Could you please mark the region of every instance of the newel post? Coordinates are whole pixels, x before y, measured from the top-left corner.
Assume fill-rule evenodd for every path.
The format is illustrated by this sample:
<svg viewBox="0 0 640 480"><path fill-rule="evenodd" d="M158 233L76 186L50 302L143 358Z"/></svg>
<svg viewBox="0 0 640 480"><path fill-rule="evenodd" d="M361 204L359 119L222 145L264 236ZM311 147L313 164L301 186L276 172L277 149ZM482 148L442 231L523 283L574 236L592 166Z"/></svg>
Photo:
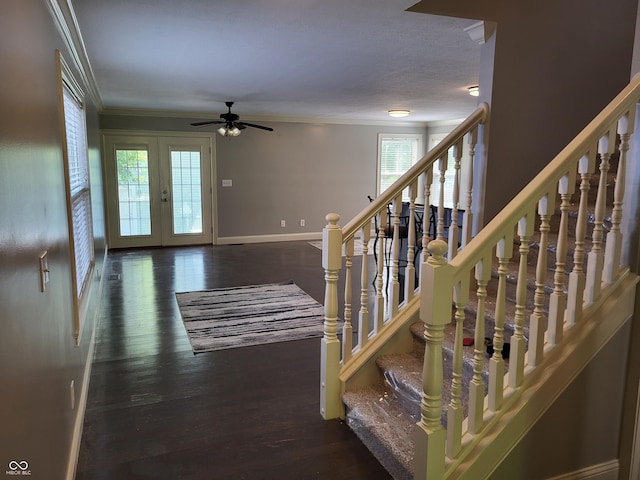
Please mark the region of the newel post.
<svg viewBox="0 0 640 480"><path fill-rule="evenodd" d="M428 244L429 258L422 266L422 292L420 310L420 317L424 323L426 343L423 368L423 390L421 406L421 418L416 427L414 478L422 480L440 480L444 478L446 433L441 423L443 380L443 363L442 346L444 339L444 327L451 321L453 293L452 269L445 258L449 246L442 240L434 240Z"/></svg>
<svg viewBox="0 0 640 480"><path fill-rule="evenodd" d="M322 265L325 272L324 321L324 333L321 343L320 410L324 419L332 419L339 418L341 414L340 384L339 380L340 362L340 343L337 336L338 300L338 273L342 265L342 230L337 224L340 218L339 214L331 213L325 217L328 223L323 230Z"/></svg>

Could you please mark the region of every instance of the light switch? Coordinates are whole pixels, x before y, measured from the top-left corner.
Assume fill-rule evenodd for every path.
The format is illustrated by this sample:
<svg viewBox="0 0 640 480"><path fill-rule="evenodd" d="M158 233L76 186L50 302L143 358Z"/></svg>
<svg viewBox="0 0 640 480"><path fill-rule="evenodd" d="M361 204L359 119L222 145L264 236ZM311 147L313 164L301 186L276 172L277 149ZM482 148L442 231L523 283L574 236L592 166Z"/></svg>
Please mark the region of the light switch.
<svg viewBox="0 0 640 480"><path fill-rule="evenodd" d="M49 281L48 253L49 252L45 251L39 255L39 261L40 283L40 291L44 292Z"/></svg>
<svg viewBox="0 0 640 480"><path fill-rule="evenodd" d="M223 179L222 182L222 186L225 187L232 187L232 180L230 179Z"/></svg>

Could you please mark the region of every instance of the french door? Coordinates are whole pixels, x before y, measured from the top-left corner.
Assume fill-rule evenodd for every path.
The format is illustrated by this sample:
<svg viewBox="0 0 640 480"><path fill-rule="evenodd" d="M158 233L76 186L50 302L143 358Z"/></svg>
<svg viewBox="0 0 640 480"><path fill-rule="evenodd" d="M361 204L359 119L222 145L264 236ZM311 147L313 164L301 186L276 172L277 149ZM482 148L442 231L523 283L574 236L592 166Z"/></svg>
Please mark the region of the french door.
<svg viewBox="0 0 640 480"><path fill-rule="evenodd" d="M105 135L104 140L105 152L109 245L116 248L131 247L168 246L213 243L212 198L211 174L212 170L211 137Z"/></svg>

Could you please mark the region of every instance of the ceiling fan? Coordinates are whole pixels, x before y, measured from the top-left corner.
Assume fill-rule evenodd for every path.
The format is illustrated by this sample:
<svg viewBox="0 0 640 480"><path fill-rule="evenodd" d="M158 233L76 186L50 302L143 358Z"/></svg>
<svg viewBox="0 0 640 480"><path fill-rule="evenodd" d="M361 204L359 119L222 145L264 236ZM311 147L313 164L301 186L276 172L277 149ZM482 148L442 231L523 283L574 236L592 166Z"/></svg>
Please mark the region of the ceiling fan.
<svg viewBox="0 0 640 480"><path fill-rule="evenodd" d="M240 135L241 131L247 127L251 127L269 131L273 131L273 128L246 122L239 121L239 116L231 112L231 108L235 102L227 101L225 103L228 108L228 112L220 115L220 120L216 120L191 123L191 126L202 126L212 124L219 124L223 125L217 130L221 135L228 137Z"/></svg>

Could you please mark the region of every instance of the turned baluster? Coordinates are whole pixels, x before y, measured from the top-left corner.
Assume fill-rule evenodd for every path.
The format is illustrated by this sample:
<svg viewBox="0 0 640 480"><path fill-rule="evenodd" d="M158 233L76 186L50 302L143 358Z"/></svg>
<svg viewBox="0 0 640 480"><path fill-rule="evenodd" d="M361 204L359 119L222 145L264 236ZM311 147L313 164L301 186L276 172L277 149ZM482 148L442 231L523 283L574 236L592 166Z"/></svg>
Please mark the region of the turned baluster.
<svg viewBox="0 0 640 480"><path fill-rule="evenodd" d="M478 135L478 129L474 128L468 135L469 147L469 163L467 185L467 201L463 218L463 223L461 243L461 248L465 246L472 238L473 222L472 203L474 172L475 149Z"/></svg>
<svg viewBox="0 0 640 480"><path fill-rule="evenodd" d="M558 189L561 199L561 203L560 207L561 217L556 248L556 266L554 274L554 288L549 301L549 322L547 334L547 339L550 345L556 345L560 343L563 337L566 300L564 291L565 287L565 267L567 251L568 220L568 215L570 207L570 199L574 189L575 183L575 179L573 175L566 175L559 180Z"/></svg>
<svg viewBox="0 0 640 480"><path fill-rule="evenodd" d="M465 279L456 285L454 289L453 296L455 307L455 318L456 326L452 367L451 398L447 414L447 456L454 459L460 451L461 447L462 427L464 415L462 400L462 384L463 358L463 325L465 318L465 314L464 310L469 301L469 280L467 276Z"/></svg>
<svg viewBox="0 0 640 480"><path fill-rule="evenodd" d="M417 181L409 185L409 219L407 245L407 265L405 269L405 288L404 297L406 304L413 298L415 291L415 263L414 265L415 256L416 234L415 201L417 194Z"/></svg>
<svg viewBox="0 0 640 480"><path fill-rule="evenodd" d="M547 260L548 238L550 230L550 218L554 208L555 195L547 194L538 201L538 213L540 220L540 239L536 270L534 301L534 308L530 320L530 337L528 361L530 366L536 366L542 361L544 348L545 337L545 333L547 326L547 319L544 313L545 291L547 272Z"/></svg>
<svg viewBox="0 0 640 480"><path fill-rule="evenodd" d="M392 234L391 269L391 293L389 296L389 307L387 311L389 312L389 319L394 318L398 310L400 286L399 279L399 264L400 244L401 240L400 235L400 227L401 223L400 218L402 207L402 197L400 196L394 198L392 204L392 214L393 230Z"/></svg>
<svg viewBox="0 0 640 480"><path fill-rule="evenodd" d="M352 326L351 322L352 314L352 267L353 263L352 259L354 254L354 238L350 238L344 245L345 253L345 270L344 305L344 321L342 331L342 358L344 363L350 359L352 352Z"/></svg>
<svg viewBox="0 0 640 480"><path fill-rule="evenodd" d="M363 330L365 337L368 333L369 327L368 292L369 277L368 270L368 260L367 260L369 241L371 233L370 223L364 226L361 231L361 237L363 244L363 250L361 272L360 308L359 312L358 333L359 337L358 341L358 345L362 347L361 339Z"/></svg>
<svg viewBox="0 0 640 480"><path fill-rule="evenodd" d="M629 141L631 129L629 123L629 118L636 118L628 113L618 121L618 133L620 136L620 153L616 175L612 216L612 224L611 229L607 236L604 265L604 274L603 281L605 285L611 285L620 269L620 263L622 239L622 234L620 229L620 225L622 217L622 208L624 196L626 177L626 159L629 148Z"/></svg>
<svg viewBox="0 0 640 480"><path fill-rule="evenodd" d="M337 224L340 218L338 214L331 213L326 216L328 223L323 231L322 265L325 272L324 321L323 337L321 341L321 371L320 375L321 387L320 407L323 418L328 419L338 418L341 414L340 383L339 379L340 361L340 343L337 337L338 297L338 272L342 265L342 230Z"/></svg>
<svg viewBox="0 0 640 480"><path fill-rule="evenodd" d="M457 253L458 249L459 237L458 214L460 201L460 181L461 161L463 149L463 141L462 139L453 146L454 164L454 179L452 197L453 206L452 206L451 221L448 232L448 241L449 245L448 256L449 260L453 259Z"/></svg>
<svg viewBox="0 0 640 480"><path fill-rule="evenodd" d="M439 479L444 478L446 432L441 423L443 380L443 355L442 344L444 340L444 326L451 321L452 286L452 271L445 258L447 244L439 239L429 243L428 250L431 256L421 265L422 273L421 277L424 281L421 298L420 316L425 325L425 350L423 368L423 391L421 405L421 417L416 426L415 449L422 454L415 457L414 478Z"/></svg>
<svg viewBox="0 0 640 480"><path fill-rule="evenodd" d="M469 397L468 430L471 434L475 434L479 433L483 425L484 400L485 392L485 383L483 377L485 349L485 302L487 295L487 284L491 276L491 261L490 263L491 254L487 253L477 264L475 268L475 276L477 283L477 308L475 325L473 377L469 385Z"/></svg>
<svg viewBox="0 0 640 480"><path fill-rule="evenodd" d="M440 175L439 182L440 186L439 191L438 208L437 210L438 214L436 234L436 239L440 240L444 240L444 223L445 205L444 207L446 173L448 165L448 152L447 150L439 160L439 169Z"/></svg>
<svg viewBox="0 0 640 480"><path fill-rule="evenodd" d="M607 188L607 176L609 169L609 161L612 149L615 143L615 131L612 127L609 132L600 139L598 143L598 152L601 158L600 167L600 173L594 219L594 225L592 237L592 247L587 259L587 272L586 277L585 300L588 306L593 304L600 294L601 288L602 276L604 265L603 242L603 223L605 212Z"/></svg>
<svg viewBox="0 0 640 480"><path fill-rule="evenodd" d="M506 314L505 310L506 304L507 267L513 253L513 235L509 235L499 241L496 247L496 255L499 264L498 269L498 286L496 298L495 317L495 330L493 338L493 345L494 351L489 361L489 375L488 406L490 411L496 411L500 409L503 399L505 364L502 353L504 342L504 327Z"/></svg>
<svg viewBox="0 0 640 480"><path fill-rule="evenodd" d="M572 271L569 276L568 286L566 316L566 321L569 326L579 322L582 317L582 313L585 285L585 277L584 268L586 227L587 219L588 196L590 188L590 179L595 167L596 150L592 149L588 154L581 157L578 163L578 172L581 178L580 187L580 196L576 226L573 262L574 262Z"/></svg>
<svg viewBox="0 0 640 480"><path fill-rule="evenodd" d="M429 242L434 239L429 237L431 224L431 188L433 181L433 164L424 174L424 204L423 223L422 246L421 253L422 257L420 263L426 262L427 258L427 250Z"/></svg>
<svg viewBox="0 0 640 480"><path fill-rule="evenodd" d="M374 308L374 332L379 332L383 326L385 313L384 304L384 282L386 261L385 234L387 227L387 211L385 206L383 211L379 212L377 248L378 248L377 258L376 293ZM368 330L364 332L359 332L360 337L366 342L369 338L362 338L368 336ZM360 345L364 345L362 342Z"/></svg>
<svg viewBox="0 0 640 480"><path fill-rule="evenodd" d="M514 333L511 338L510 357L510 362L508 376L508 385L512 388L516 388L521 385L524 375L524 361L526 346L526 340L524 334L525 311L527 287L527 258L529 251L529 242L533 233L534 223L534 214L531 212L526 215L518 222L517 233L520 241L519 252L519 265L516 292L516 302L514 319L515 327Z"/></svg>

